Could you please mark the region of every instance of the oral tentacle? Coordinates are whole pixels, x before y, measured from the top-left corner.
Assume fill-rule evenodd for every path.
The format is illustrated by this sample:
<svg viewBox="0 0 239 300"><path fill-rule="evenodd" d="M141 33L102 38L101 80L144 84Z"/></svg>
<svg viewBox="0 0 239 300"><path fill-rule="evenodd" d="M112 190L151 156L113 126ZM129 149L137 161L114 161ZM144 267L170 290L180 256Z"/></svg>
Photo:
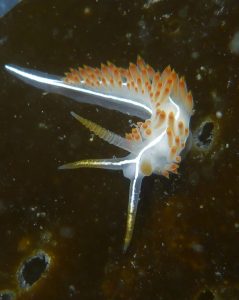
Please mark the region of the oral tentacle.
<svg viewBox="0 0 239 300"><path fill-rule="evenodd" d="M126 165L132 163L132 161L130 160L114 158L115 159L94 159L82 160L70 163L65 164L57 168L62 170L65 169L69 169L88 168L98 168L114 170L121 170Z"/></svg>

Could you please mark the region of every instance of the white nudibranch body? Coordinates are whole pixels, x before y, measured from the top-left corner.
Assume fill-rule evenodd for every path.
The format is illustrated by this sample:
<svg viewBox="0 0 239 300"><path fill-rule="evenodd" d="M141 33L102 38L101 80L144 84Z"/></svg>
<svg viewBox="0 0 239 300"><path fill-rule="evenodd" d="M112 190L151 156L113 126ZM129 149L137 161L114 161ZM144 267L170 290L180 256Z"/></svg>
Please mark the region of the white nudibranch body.
<svg viewBox="0 0 239 300"><path fill-rule="evenodd" d="M60 169L87 168L100 168L122 170L125 177L130 178L130 186L128 210L127 225L124 243L124 251L128 248L132 236L140 193L142 180L146 176L150 176L152 173L169 177L170 172L176 174L181 160L181 153L185 146L189 133L189 125L191 116L193 112L193 99L190 91L188 92L184 78L179 78L175 71L168 67L161 74L145 63L142 58L138 57L137 64L130 64L128 69L119 68L112 64L102 65L100 69L87 67L70 70L63 79L43 73L12 66L6 66L6 69L25 81L39 88L64 95L80 102L91 103L137 116L144 120L137 123L131 131L122 137L72 112L73 117L98 136L108 142L129 152L128 156L124 158L78 161L61 166Z"/></svg>

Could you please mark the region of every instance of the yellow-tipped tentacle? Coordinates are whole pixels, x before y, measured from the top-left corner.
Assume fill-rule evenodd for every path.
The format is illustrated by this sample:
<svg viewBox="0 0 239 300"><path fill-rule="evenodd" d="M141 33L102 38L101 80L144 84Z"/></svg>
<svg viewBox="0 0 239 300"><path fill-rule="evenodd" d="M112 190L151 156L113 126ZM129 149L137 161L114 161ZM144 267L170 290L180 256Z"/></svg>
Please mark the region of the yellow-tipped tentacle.
<svg viewBox="0 0 239 300"><path fill-rule="evenodd" d="M59 167L59 169L68 169L87 168L100 168L105 169L118 170L122 169L125 164L127 164L127 160L122 159L118 158L113 158L115 159L92 159L82 160L70 163L65 164Z"/></svg>
<svg viewBox="0 0 239 300"><path fill-rule="evenodd" d="M69 169L86 168L104 168L104 167L100 162L99 160L90 159L88 160L82 160L70 163L65 164L59 167L59 169Z"/></svg>

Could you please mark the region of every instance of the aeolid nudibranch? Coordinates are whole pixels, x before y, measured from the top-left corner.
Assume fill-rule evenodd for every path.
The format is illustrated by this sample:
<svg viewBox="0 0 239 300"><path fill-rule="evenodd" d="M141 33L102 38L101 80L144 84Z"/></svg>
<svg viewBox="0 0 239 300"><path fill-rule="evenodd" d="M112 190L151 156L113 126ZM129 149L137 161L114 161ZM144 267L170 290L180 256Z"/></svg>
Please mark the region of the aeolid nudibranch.
<svg viewBox="0 0 239 300"><path fill-rule="evenodd" d="M110 63L99 68L93 68L86 66L77 69L73 69L63 78L36 71L9 65L5 66L7 70L29 84L47 91L64 95L80 102L94 104L139 117L142 121L138 122L131 131L122 137L72 112L72 116L98 136L109 143L128 151L129 155L123 158L83 160L63 165L59 169L92 168L100 168L123 171L124 176L130 180L128 211L126 232L124 242L124 250L127 249L131 240L134 226L138 202L139 202L142 179L146 176L150 176L152 173L168 177L170 173L176 173L181 160L181 153L185 146L189 133L190 118L193 112L193 100L191 92L188 92L184 78L178 76L176 72L169 67L165 68L161 74L145 63L142 58L138 57L137 64L130 64L128 69L120 68Z"/></svg>

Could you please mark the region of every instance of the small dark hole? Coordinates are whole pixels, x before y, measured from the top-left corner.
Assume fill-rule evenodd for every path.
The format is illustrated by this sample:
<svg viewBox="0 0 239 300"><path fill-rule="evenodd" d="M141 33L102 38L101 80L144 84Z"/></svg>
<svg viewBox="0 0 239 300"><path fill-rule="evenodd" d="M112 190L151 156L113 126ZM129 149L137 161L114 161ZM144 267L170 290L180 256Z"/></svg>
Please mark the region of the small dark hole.
<svg viewBox="0 0 239 300"><path fill-rule="evenodd" d="M46 254L41 252L37 255L30 258L26 261L23 264L20 270L18 275L20 286L23 288L27 288L31 286L37 281L41 278L42 274L46 271L49 265L49 258Z"/></svg>
<svg viewBox="0 0 239 300"><path fill-rule="evenodd" d="M198 300L212 300L214 299L214 295L213 294L210 290L206 289L208 290L203 290L199 295L197 299Z"/></svg>
<svg viewBox="0 0 239 300"><path fill-rule="evenodd" d="M202 128L200 133L199 134L198 138L200 142L204 144L205 145L209 144L211 142L212 138L212 132L214 128L214 126L213 122L206 122Z"/></svg>
<svg viewBox="0 0 239 300"><path fill-rule="evenodd" d="M47 262L43 259L40 257L35 257L25 264L25 265L23 269L22 275L27 284L31 285L39 279L41 275L45 270L47 266Z"/></svg>
<svg viewBox="0 0 239 300"><path fill-rule="evenodd" d="M214 123L212 122L204 122L197 131L195 135L194 136L195 142L198 147L203 148L207 148L211 145L213 138Z"/></svg>

